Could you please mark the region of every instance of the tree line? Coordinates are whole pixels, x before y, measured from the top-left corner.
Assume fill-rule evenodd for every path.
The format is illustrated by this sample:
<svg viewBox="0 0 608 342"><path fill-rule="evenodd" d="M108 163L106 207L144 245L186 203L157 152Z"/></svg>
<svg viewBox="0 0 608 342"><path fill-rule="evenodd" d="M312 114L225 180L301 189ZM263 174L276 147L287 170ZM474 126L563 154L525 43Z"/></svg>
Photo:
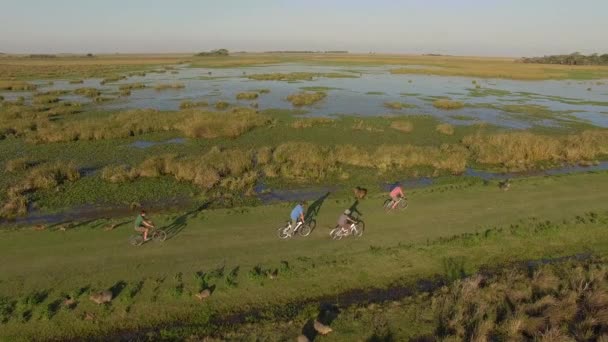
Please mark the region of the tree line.
<svg viewBox="0 0 608 342"><path fill-rule="evenodd" d="M523 58L520 60L524 63L556 64L569 65L608 65L608 54L604 54L600 55L596 53L588 55L584 55L576 51L575 53L563 55L552 55L540 57Z"/></svg>

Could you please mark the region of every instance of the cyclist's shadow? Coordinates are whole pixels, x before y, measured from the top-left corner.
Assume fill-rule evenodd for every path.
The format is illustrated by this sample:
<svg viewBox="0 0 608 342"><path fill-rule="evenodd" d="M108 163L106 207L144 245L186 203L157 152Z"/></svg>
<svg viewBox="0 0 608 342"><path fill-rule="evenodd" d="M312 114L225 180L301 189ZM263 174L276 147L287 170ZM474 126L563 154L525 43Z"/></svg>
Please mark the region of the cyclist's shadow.
<svg viewBox="0 0 608 342"><path fill-rule="evenodd" d="M325 200L330 194L330 192L328 192L316 200L308 207L304 217L305 221L308 221L316 219L323 204Z"/></svg>
<svg viewBox="0 0 608 342"><path fill-rule="evenodd" d="M194 209L178 217L172 222L168 225L161 228L165 231L167 235L167 239L171 239L180 233L186 226L189 219L197 216L200 212L208 207L210 203L208 201Z"/></svg>

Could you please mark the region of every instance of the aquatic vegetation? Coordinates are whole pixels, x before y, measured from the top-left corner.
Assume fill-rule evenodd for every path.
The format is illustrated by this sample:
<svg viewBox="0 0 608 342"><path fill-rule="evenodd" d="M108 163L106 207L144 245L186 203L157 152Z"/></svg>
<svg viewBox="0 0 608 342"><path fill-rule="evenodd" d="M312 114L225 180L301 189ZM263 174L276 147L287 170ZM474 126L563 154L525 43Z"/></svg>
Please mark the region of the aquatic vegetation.
<svg viewBox="0 0 608 342"><path fill-rule="evenodd" d="M101 93L99 89L87 87L85 88L78 88L74 90L74 93L78 95L81 95L87 97L94 98L98 97Z"/></svg>
<svg viewBox="0 0 608 342"><path fill-rule="evenodd" d="M443 123L436 126L436 131L442 134L449 135L453 135L454 133L454 126L451 125L447 123Z"/></svg>
<svg viewBox="0 0 608 342"><path fill-rule="evenodd" d="M338 73L321 73L299 72L293 72L291 73L279 73L257 74L248 75L247 77L252 80L265 81L311 81L317 78L357 78L358 76L350 74Z"/></svg>
<svg viewBox="0 0 608 342"><path fill-rule="evenodd" d="M317 126L330 124L335 122L335 120L330 118L303 118L305 119L300 119L293 122L291 126L298 129L303 128L308 128L315 127Z"/></svg>
<svg viewBox="0 0 608 342"><path fill-rule="evenodd" d="M210 104L206 101L197 101L185 100L180 103L180 109L187 109L194 108L205 107L209 105Z"/></svg>
<svg viewBox="0 0 608 342"><path fill-rule="evenodd" d="M512 93L509 91L497 89L476 87L475 89L467 89L469 92L469 96L474 97L484 97L491 96L502 97L511 95Z"/></svg>
<svg viewBox="0 0 608 342"><path fill-rule="evenodd" d="M473 154L474 160L480 164L499 165L509 170L515 171L531 169L540 163L576 163L586 161L591 161L602 156L608 155L608 130L589 130L581 133L557 137L526 132L517 132L487 135L472 135L464 138L463 143Z"/></svg>
<svg viewBox="0 0 608 342"><path fill-rule="evenodd" d="M126 76L112 76L110 77L105 78L99 83L102 85L106 85L104 84L111 83L118 82L118 81L126 79Z"/></svg>
<svg viewBox="0 0 608 342"><path fill-rule="evenodd" d="M253 100L258 98L259 96L260 95L256 92L241 92L236 95L236 99L239 100Z"/></svg>
<svg viewBox="0 0 608 342"><path fill-rule="evenodd" d="M56 187L66 182L74 182L80 178L80 173L74 164L62 162L55 162L53 163L47 163L36 166L29 170L23 179L15 184L11 185L7 190L7 199L0 209L0 217L9 218L24 215L28 209L28 203L27 194L40 190L51 189Z"/></svg>
<svg viewBox="0 0 608 342"><path fill-rule="evenodd" d="M369 120L356 119L354 123L351 128L354 130L362 131L375 132L383 132L384 130L383 128L376 124L371 123Z"/></svg>
<svg viewBox="0 0 608 342"><path fill-rule="evenodd" d="M29 91L34 90L38 87L34 84L32 84L22 81L0 81L0 90L17 91Z"/></svg>
<svg viewBox="0 0 608 342"><path fill-rule="evenodd" d="M460 109L464 107L464 103L461 102L448 99L438 99L433 102L433 106L436 108L446 110L455 110Z"/></svg>
<svg viewBox="0 0 608 342"><path fill-rule="evenodd" d="M158 84L154 86L154 89L158 91L173 89L176 90L185 88L185 84L181 83L161 83L163 84Z"/></svg>
<svg viewBox="0 0 608 342"><path fill-rule="evenodd" d="M291 105L298 107L302 106L306 106L314 104L324 99L328 95L324 92L301 92L299 93L292 94L287 97L287 100L293 104Z"/></svg>
<svg viewBox="0 0 608 342"><path fill-rule="evenodd" d="M70 84L83 84L84 82L84 80L80 79L72 79L74 80L70 80L69 83Z"/></svg>
<svg viewBox="0 0 608 342"><path fill-rule="evenodd" d="M119 86L119 90L121 91L126 90L143 89L147 86L143 83L132 83L128 84L122 84Z"/></svg>
<svg viewBox="0 0 608 342"><path fill-rule="evenodd" d="M222 137L235 138L255 128L269 124L270 120L267 116L261 115L250 109L241 108L230 113L220 112L195 112L182 120L183 121L175 123L175 128L181 130L186 136L194 138L211 138Z"/></svg>
<svg viewBox="0 0 608 342"><path fill-rule="evenodd" d="M33 104L41 105L48 104L56 103L60 101L60 100L57 96L51 95L35 95L32 100Z"/></svg>
<svg viewBox="0 0 608 342"><path fill-rule="evenodd" d="M341 88L330 87L324 86L306 86L304 87L300 87L301 90L308 91L319 91L323 92L331 90L337 90Z"/></svg>
<svg viewBox="0 0 608 342"><path fill-rule="evenodd" d="M384 106L390 109L394 109L399 110L406 108L411 108L416 106L410 104L399 102L386 102L385 101Z"/></svg>
<svg viewBox="0 0 608 342"><path fill-rule="evenodd" d="M387 94L385 92L377 91L369 91L364 94L369 95L383 95Z"/></svg>
<svg viewBox="0 0 608 342"><path fill-rule="evenodd" d="M222 101L218 101L217 103L216 101L215 108L218 110L223 110L227 109L230 105L228 102Z"/></svg>
<svg viewBox="0 0 608 342"><path fill-rule="evenodd" d="M403 120L394 120L393 122L392 120L390 127L394 129L398 130L402 132L409 133L413 131L414 127L413 123L409 121Z"/></svg>

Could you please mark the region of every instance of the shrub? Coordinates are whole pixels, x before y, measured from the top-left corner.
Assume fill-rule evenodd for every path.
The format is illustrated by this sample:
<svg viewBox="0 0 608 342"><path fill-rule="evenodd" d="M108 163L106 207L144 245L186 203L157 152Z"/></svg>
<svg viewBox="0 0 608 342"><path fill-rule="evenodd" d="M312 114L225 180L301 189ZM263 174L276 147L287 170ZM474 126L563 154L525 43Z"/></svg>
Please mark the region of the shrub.
<svg viewBox="0 0 608 342"><path fill-rule="evenodd" d="M327 96L325 92L299 92L301 93L292 94L287 97L287 100L292 103L292 105L297 107L302 106L311 105L318 102L322 100Z"/></svg>
<svg viewBox="0 0 608 342"><path fill-rule="evenodd" d="M410 121L402 120L394 120L396 121L392 121L390 127L397 130L407 133L408 133L412 132L414 128L412 123Z"/></svg>
<svg viewBox="0 0 608 342"><path fill-rule="evenodd" d="M460 109L464 107L464 105L462 102L450 100L451 99L438 99L433 102L433 106L436 108L446 110L453 110Z"/></svg>
<svg viewBox="0 0 608 342"><path fill-rule="evenodd" d="M253 100L258 98L259 96L260 95L256 92L241 92L236 95L236 99L239 100Z"/></svg>
<svg viewBox="0 0 608 342"><path fill-rule="evenodd" d="M454 133L454 127L451 125L447 123L443 123L436 126L436 131L442 134L449 135L453 135Z"/></svg>

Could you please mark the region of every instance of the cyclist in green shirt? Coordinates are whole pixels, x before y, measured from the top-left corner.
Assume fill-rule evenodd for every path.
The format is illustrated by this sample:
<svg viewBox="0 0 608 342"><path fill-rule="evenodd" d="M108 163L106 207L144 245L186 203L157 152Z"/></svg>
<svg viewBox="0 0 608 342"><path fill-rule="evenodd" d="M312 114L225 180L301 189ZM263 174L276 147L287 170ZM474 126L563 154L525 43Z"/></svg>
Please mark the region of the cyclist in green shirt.
<svg viewBox="0 0 608 342"><path fill-rule="evenodd" d="M144 241L148 241L149 240L147 237L148 233L151 228L155 228L152 222L146 218L146 211L144 210L143 209L136 219L135 222L135 230L139 232L143 232Z"/></svg>

